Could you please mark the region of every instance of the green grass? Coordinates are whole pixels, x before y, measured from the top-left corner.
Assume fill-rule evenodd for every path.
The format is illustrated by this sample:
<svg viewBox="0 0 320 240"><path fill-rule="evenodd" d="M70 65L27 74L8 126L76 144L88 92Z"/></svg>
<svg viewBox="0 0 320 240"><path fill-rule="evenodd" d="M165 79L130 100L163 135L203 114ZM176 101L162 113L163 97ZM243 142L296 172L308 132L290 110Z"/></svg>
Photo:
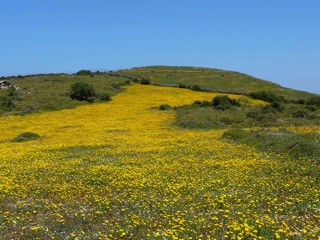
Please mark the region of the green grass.
<svg viewBox="0 0 320 240"><path fill-rule="evenodd" d="M249 93L259 91L270 91L278 95L283 96L288 99L296 100L301 99L307 99L315 95L310 93L286 88L274 83L256 78L239 72L230 71L215 69L191 67L180 67L158 66L151 66L149 67L142 67L123 70L117 72L117 73L130 76L149 79L152 83L173 84L177 85L182 84L190 87L197 85L204 89L209 89L217 91L240 92Z"/></svg>
<svg viewBox="0 0 320 240"><path fill-rule="evenodd" d="M33 77L19 77L10 79L9 81L19 86L22 90L16 92L17 96L13 99L15 106L14 110L7 111L4 108L0 109L0 115L17 114L24 114L38 112L59 110L71 108L88 103L87 101L80 101L74 100L69 97L69 94L72 84L79 81L91 84L99 95L107 94L111 96L111 97L122 91L121 86L128 84L125 78L111 76L104 74L95 74L90 76L86 75L45 75ZM0 90L0 96L6 96L9 92L6 90Z"/></svg>
<svg viewBox="0 0 320 240"><path fill-rule="evenodd" d="M251 131L245 131L242 129L233 129L225 132L222 136L223 139L231 140L237 143L241 144L245 144L256 147L259 151L269 152L277 154L289 154L295 159L307 158L313 161L318 165L320 162L320 147L319 143L320 139L320 135L315 133L309 133L301 134L292 132L285 129L274 130L266 129ZM316 178L320 176L318 171Z"/></svg>
<svg viewBox="0 0 320 240"><path fill-rule="evenodd" d="M16 92L16 96L11 96L15 107L8 108L0 106L0 115L25 114L37 112L60 110L74 107L89 103L85 101L72 100L69 96L71 85L79 81L88 83L93 85L99 96L113 96L122 91L121 86L132 80L122 77L101 73L85 72L80 71L76 74L68 75L43 75L32 77L18 77L8 80L23 89ZM188 67L150 66L121 70L114 73L140 79L152 84L156 83L172 85L194 89L198 88L211 90L221 92L237 92L250 93L265 90L290 100L298 100L303 99L306 101L312 97L317 95L305 92L284 88L279 85L244 74L236 72L216 69ZM0 90L0 97L7 97L10 92L5 90ZM207 113L207 118L212 119Z"/></svg>
<svg viewBox="0 0 320 240"><path fill-rule="evenodd" d="M320 108L312 109L310 110L308 105L295 104L282 102L278 105L281 107L275 108L275 107L279 106L274 103L265 106L244 104L243 102L241 106L223 110L219 110L219 108L212 106L202 106L202 104L193 104L173 108L175 109L176 117L173 124L179 126L186 128L214 129L229 128L267 127L278 127L301 126L311 126L320 125Z"/></svg>

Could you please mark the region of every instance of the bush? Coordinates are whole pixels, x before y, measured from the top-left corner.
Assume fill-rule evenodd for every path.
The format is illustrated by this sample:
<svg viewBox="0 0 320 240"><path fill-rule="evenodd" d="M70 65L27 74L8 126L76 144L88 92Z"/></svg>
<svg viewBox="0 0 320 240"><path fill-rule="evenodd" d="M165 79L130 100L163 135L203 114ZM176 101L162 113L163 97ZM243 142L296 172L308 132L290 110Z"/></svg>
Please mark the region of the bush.
<svg viewBox="0 0 320 240"><path fill-rule="evenodd" d="M93 73L89 70L81 70L77 72L76 75L93 75Z"/></svg>
<svg viewBox="0 0 320 240"><path fill-rule="evenodd" d="M151 83L149 79L144 78L141 80L141 84L144 85L150 85Z"/></svg>
<svg viewBox="0 0 320 240"><path fill-rule="evenodd" d="M13 142L19 142L28 141L35 140L41 137L37 134L30 132L26 132L24 133L23 133L19 135L15 138L10 141Z"/></svg>
<svg viewBox="0 0 320 240"><path fill-rule="evenodd" d="M212 102L214 107L219 110L224 110L229 109L233 106L240 106L241 104L236 100L229 97L225 95L220 95L222 96L217 96L213 98Z"/></svg>
<svg viewBox="0 0 320 240"><path fill-rule="evenodd" d="M310 105L306 106L306 109L312 112L316 111L318 109L317 106L313 105Z"/></svg>
<svg viewBox="0 0 320 240"><path fill-rule="evenodd" d="M272 103L264 107L263 110L265 112L284 112L285 108L285 107L278 102L272 102Z"/></svg>
<svg viewBox="0 0 320 240"><path fill-rule="evenodd" d="M0 96L0 107L4 108L6 110L12 110L15 106L14 102L13 102L11 97L7 96Z"/></svg>
<svg viewBox="0 0 320 240"><path fill-rule="evenodd" d="M201 91L201 87L198 85L193 85L191 88L191 90L196 91Z"/></svg>
<svg viewBox="0 0 320 240"><path fill-rule="evenodd" d="M206 101L207 100L203 101L196 100L192 105L202 107L208 107L213 105L212 102Z"/></svg>
<svg viewBox="0 0 320 240"><path fill-rule="evenodd" d="M179 83L179 88L187 88L186 84L182 83Z"/></svg>
<svg viewBox="0 0 320 240"><path fill-rule="evenodd" d="M111 100L111 96L107 93L103 93L98 96L101 101L110 101Z"/></svg>
<svg viewBox="0 0 320 240"><path fill-rule="evenodd" d="M299 110L297 111L292 113L292 116L295 118L303 118L308 117L309 114L305 111L301 110Z"/></svg>
<svg viewBox="0 0 320 240"><path fill-rule="evenodd" d="M160 105L159 109L162 110L167 110L171 109L171 106L167 104L164 104Z"/></svg>
<svg viewBox="0 0 320 240"><path fill-rule="evenodd" d="M72 99L81 101L85 100L89 102L92 102L96 96L95 89L94 91L93 85L89 84L85 82L75 82L71 87L70 96Z"/></svg>
<svg viewBox="0 0 320 240"><path fill-rule="evenodd" d="M304 105L306 102L304 99L300 99L294 102L297 104Z"/></svg>
<svg viewBox="0 0 320 240"><path fill-rule="evenodd" d="M316 96L311 98L305 103L309 105L314 105L315 106L320 107L320 96Z"/></svg>
<svg viewBox="0 0 320 240"><path fill-rule="evenodd" d="M281 102L285 101L285 100L283 96L278 96L271 92L267 91L261 91L259 92L254 92L249 94L248 96L254 99L257 99L262 100L268 102Z"/></svg>

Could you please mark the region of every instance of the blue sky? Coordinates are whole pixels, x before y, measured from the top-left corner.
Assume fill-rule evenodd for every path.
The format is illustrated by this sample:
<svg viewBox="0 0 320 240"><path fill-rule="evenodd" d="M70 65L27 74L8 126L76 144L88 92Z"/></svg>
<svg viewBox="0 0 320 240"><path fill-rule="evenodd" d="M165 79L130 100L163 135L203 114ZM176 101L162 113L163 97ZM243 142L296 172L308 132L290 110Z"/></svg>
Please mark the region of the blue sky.
<svg viewBox="0 0 320 240"><path fill-rule="evenodd" d="M72 73L82 69L105 71L141 66L158 65L196 66L238 71L280 84L285 87L320 93L320 0L264 0L138 0L134 1L122 0L0 0L0 76L36 73L54 73L61 72Z"/></svg>

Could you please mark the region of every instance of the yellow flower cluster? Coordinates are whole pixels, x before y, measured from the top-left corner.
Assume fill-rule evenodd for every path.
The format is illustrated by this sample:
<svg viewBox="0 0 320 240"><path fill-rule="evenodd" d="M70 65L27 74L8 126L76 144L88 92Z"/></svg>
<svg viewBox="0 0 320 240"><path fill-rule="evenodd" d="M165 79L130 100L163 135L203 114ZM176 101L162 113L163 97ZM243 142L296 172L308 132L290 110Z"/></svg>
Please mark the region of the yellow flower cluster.
<svg viewBox="0 0 320 240"><path fill-rule="evenodd" d="M270 239L318 239L320 230L320 178L315 177L320 166L282 156L271 156L259 153L247 146L236 145L220 140L222 130L207 131L181 129L172 125L175 111L161 111L156 108L162 104L177 106L191 103L196 100L210 100L217 94L194 92L184 89L137 85L133 85L107 103L82 106L75 109L24 116L0 118L0 235L2 239ZM16 143L9 140L24 132L35 132L42 138L32 141ZM241 96L247 102L252 100Z"/></svg>

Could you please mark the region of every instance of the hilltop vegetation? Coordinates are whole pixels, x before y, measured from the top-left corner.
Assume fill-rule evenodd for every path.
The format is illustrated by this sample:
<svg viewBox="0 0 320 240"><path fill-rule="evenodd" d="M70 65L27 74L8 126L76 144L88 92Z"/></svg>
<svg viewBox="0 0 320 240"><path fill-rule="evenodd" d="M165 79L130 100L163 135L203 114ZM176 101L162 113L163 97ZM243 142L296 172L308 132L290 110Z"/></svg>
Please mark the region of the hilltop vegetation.
<svg viewBox="0 0 320 240"><path fill-rule="evenodd" d="M185 88L189 88L196 91L204 91L235 93L250 93L264 90L285 98L285 99L299 101L305 101L317 95L300 91L284 88L274 83L255 78L248 75L230 71L203 68L185 67L175 67L155 66L129 69L112 72L92 72L88 70L81 70L74 74L41 74L11 77L7 80L12 84L19 87L19 90L10 89L6 90L0 89L0 115L24 114L47 111L67 109L92 102L96 102L108 100L122 91L120 87L134 82L144 84L170 85ZM79 101L75 98L70 98L70 87L77 82L91 85L95 91L95 96L83 99L87 101Z"/></svg>
<svg viewBox="0 0 320 240"><path fill-rule="evenodd" d="M248 93L260 91L270 91L279 96L283 96L287 99L292 100L307 99L315 95L306 92L285 88L277 84L263 80L238 72L207 68L185 67L154 66L153 66L148 67L141 67L117 71L117 73L125 75L132 76L142 79L147 79L152 83L159 83L172 85L173 84L192 88L193 87L197 87L204 89L213 90L219 92L237 92Z"/></svg>

